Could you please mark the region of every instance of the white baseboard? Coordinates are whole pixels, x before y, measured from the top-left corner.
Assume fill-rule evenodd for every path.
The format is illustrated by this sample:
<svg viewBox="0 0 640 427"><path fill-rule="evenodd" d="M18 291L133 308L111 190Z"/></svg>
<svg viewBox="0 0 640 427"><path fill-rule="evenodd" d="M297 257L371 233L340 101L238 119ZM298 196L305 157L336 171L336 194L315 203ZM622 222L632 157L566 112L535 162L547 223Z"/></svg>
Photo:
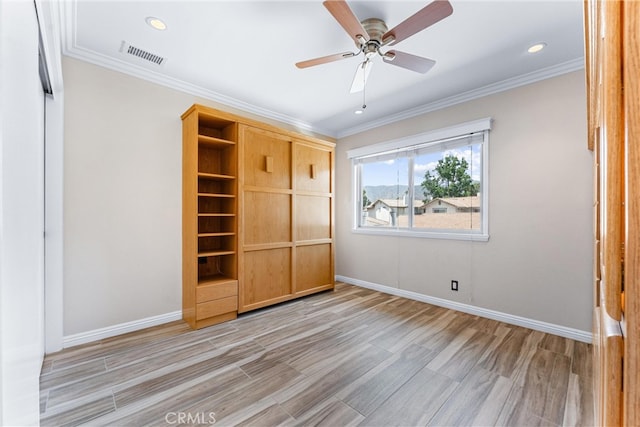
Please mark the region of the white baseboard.
<svg viewBox="0 0 640 427"><path fill-rule="evenodd" d="M484 308L430 296L411 291L404 290L348 277L336 275L334 280L378 291L451 309L527 328L587 343L592 343L592 333L589 331L585 331L540 321Z"/></svg>
<svg viewBox="0 0 640 427"><path fill-rule="evenodd" d="M106 327L63 337L63 348L67 348L115 336L174 321L182 319L182 310L168 313Z"/></svg>
<svg viewBox="0 0 640 427"><path fill-rule="evenodd" d="M553 324L471 305L457 302L378 284L348 277L336 275L335 280L370 289L459 311L507 323L588 343L592 343L592 336L590 332ZM182 319L182 311L177 311L89 331L63 337L63 349L115 336Z"/></svg>

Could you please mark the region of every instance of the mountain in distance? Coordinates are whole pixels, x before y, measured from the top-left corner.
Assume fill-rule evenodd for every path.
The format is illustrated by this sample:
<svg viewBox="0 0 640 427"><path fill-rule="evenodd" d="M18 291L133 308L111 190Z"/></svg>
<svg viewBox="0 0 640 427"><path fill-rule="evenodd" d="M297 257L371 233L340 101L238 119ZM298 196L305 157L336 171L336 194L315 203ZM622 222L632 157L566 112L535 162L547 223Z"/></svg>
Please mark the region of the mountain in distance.
<svg viewBox="0 0 640 427"><path fill-rule="evenodd" d="M379 199L398 199L403 197L408 189L408 185L379 185L375 186L364 186L364 190L366 191L366 195L370 202L371 203ZM423 188L419 185L414 185L414 194L415 200L424 200Z"/></svg>
<svg viewBox="0 0 640 427"><path fill-rule="evenodd" d="M369 200L369 203L372 203L379 199L393 199L391 200L401 199L408 189L408 185L379 185L375 186L365 186L363 187L366 192L366 195ZM419 184L414 186L414 200L419 201L423 201L427 199L424 194L424 188ZM473 179L473 183L480 187L480 182Z"/></svg>

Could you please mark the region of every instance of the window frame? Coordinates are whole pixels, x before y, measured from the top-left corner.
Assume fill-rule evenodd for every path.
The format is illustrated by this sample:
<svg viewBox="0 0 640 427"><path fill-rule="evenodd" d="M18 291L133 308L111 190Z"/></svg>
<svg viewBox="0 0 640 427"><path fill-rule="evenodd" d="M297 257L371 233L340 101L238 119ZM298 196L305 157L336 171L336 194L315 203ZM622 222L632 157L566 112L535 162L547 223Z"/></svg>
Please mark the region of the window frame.
<svg viewBox="0 0 640 427"><path fill-rule="evenodd" d="M434 239L489 241L489 138L492 122L492 118L485 118L389 141L356 148L347 151L347 157L351 161L353 209L352 232L360 234L415 237ZM481 153L481 227L479 231L473 231L466 229L443 229L413 228L412 221L414 215L413 208L409 214L411 227L400 228L374 227L361 226L359 217L362 213L362 191L361 164L360 159L368 158L394 152L406 154L409 165L408 187L414 189L414 164L415 154L410 153L420 147L427 147L432 148L445 147L449 141L474 135L483 134ZM408 204L412 204L415 196L413 193Z"/></svg>

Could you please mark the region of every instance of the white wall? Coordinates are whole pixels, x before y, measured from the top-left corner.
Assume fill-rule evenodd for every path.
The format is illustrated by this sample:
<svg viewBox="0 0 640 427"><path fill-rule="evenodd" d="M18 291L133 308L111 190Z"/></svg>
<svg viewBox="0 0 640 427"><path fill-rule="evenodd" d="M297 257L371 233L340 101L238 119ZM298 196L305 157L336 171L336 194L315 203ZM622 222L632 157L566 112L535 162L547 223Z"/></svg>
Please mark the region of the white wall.
<svg viewBox="0 0 640 427"><path fill-rule="evenodd" d="M64 221L64 336L70 335L181 310L181 114L194 102L190 96L76 60L63 58L63 72L65 83Z"/></svg>
<svg viewBox="0 0 640 427"><path fill-rule="evenodd" d="M39 418L39 377L44 351L44 245L43 240L44 218L44 98L38 74L38 29L34 3L27 1L1 1L0 6L0 103L2 113L0 117L0 168L1 174L0 197L0 409L0 425L37 425Z"/></svg>
<svg viewBox="0 0 640 427"><path fill-rule="evenodd" d="M592 285L592 154L586 147L586 102L583 72L579 71L489 96L362 133L340 139L337 144L336 275L458 302L583 331L591 330ZM352 212L351 165L345 154L350 149L419 133L491 116L494 120L490 138L490 193L489 242L464 242L352 234ZM460 292L449 291L451 279L459 280Z"/></svg>

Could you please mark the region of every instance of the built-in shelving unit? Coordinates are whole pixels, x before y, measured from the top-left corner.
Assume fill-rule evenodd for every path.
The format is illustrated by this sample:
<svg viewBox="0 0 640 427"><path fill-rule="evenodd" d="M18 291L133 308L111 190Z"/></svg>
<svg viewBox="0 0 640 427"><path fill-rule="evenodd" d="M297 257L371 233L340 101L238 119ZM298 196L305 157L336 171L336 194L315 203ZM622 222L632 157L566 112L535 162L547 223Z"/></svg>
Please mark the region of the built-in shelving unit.
<svg viewBox="0 0 640 427"><path fill-rule="evenodd" d="M183 308L183 317L195 329L235 318L237 310L237 260L237 146L238 124L233 120L214 115L195 105L183 115Z"/></svg>
<svg viewBox="0 0 640 427"><path fill-rule="evenodd" d="M199 328L235 318L237 314L334 288L334 143L290 131L199 105L195 105L182 115L183 123L183 317L192 328Z"/></svg>

